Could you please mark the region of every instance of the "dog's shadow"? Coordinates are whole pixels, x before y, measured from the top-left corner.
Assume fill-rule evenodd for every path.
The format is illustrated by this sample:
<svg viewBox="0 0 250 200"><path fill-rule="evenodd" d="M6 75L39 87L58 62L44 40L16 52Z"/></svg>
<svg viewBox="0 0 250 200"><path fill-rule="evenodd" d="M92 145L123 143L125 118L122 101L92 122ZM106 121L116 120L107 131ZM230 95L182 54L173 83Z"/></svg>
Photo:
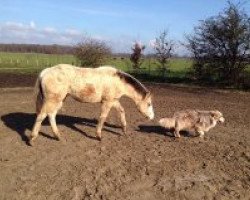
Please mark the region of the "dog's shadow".
<svg viewBox="0 0 250 200"><path fill-rule="evenodd" d="M29 143L29 137L25 134L26 130L27 130L31 131L34 124L36 118L36 114L28 113L17 112L15 113L11 113L1 116L1 120L3 121L5 125L18 133L23 141L28 145ZM97 123L97 119L91 119L71 116L58 114L56 118L57 123L58 125L62 124L71 129L80 133L86 137L90 138L91 139L96 139L96 137L89 135L85 132L77 127L76 124L78 124L91 127L96 127ZM120 135L120 133L114 131L109 128L120 128L122 127L118 126L105 122L105 126L107 126L102 129L116 135ZM50 139L55 139L55 138L49 135L42 132L39 134ZM46 126L50 125L47 119L45 119L43 123L41 124Z"/></svg>
<svg viewBox="0 0 250 200"><path fill-rule="evenodd" d="M143 133L152 134L154 133L170 137L174 137L174 128L170 129L164 128L160 126L152 125L138 125L139 129L138 131ZM192 133L191 135L189 132L185 131L180 131L180 134L185 137L192 137Z"/></svg>

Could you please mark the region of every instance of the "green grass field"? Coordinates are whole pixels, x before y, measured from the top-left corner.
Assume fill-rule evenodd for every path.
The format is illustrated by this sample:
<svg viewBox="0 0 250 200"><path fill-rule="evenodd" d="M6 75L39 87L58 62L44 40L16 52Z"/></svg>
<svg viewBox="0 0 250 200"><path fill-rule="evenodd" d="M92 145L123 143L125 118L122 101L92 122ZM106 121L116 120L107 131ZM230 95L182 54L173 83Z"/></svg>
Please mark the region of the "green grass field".
<svg viewBox="0 0 250 200"><path fill-rule="evenodd" d="M145 58L142 63L140 70L135 70L132 68L132 64L129 58L124 57L111 57L104 61L103 65L111 65L117 68L125 71L144 81L165 82L169 82L176 83L185 82L189 83L191 81L188 73L191 69L192 61L191 59L177 58L170 59L168 71L164 75L164 71L159 70L159 63L155 59L151 58ZM37 73L43 69L49 67L62 63L75 65L79 67L80 63L73 55L40 54L34 53L12 53L0 52L0 73L30 74ZM246 70L246 74L250 77L250 65Z"/></svg>
<svg viewBox="0 0 250 200"><path fill-rule="evenodd" d="M0 52L0 72L5 72L26 73L33 73L38 72L45 68L61 63L73 64L77 64L75 58L71 55L49 55L45 54L27 53L10 53Z"/></svg>
<svg viewBox="0 0 250 200"><path fill-rule="evenodd" d="M71 64L79 66L79 63L73 55L50 55L46 54L26 53L10 53L0 52L0 72L11 73L36 73L40 71L45 68L61 63ZM172 76L185 76L185 74L190 68L192 61L188 59L183 59L172 59L169 64L169 74ZM132 65L129 58L112 57L108 59L103 63L106 65L111 65L122 70L129 72L133 71ZM159 73L158 68L158 64L156 60L147 58L143 60L141 67L141 71L152 74Z"/></svg>
<svg viewBox="0 0 250 200"><path fill-rule="evenodd" d="M176 58L172 58L169 63L168 69L167 73L159 69L159 63L155 59L151 58L145 58L143 61L140 69L136 70L132 68L132 64L129 58L123 57L111 57L104 61L103 65L110 65L127 72L131 74L137 78L142 81L157 82L184 83L191 84L195 81L190 74L192 63L192 59ZM42 69L56 65L62 63L75 65L80 67L80 62L72 55L39 54L35 53L12 53L0 52L0 73L23 74L34 74L39 73ZM249 85L250 77L250 64L245 71L244 84ZM208 84L211 85L211 83Z"/></svg>

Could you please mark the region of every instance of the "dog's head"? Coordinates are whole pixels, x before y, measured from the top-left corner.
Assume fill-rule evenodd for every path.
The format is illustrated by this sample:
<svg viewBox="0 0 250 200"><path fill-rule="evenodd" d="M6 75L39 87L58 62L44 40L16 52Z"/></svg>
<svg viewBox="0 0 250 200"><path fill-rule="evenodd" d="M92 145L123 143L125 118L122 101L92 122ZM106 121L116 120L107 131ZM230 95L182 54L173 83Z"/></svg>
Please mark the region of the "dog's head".
<svg viewBox="0 0 250 200"><path fill-rule="evenodd" d="M223 115L220 111L216 110L214 111L210 111L211 117L216 121L222 123L224 123L225 119L223 116Z"/></svg>

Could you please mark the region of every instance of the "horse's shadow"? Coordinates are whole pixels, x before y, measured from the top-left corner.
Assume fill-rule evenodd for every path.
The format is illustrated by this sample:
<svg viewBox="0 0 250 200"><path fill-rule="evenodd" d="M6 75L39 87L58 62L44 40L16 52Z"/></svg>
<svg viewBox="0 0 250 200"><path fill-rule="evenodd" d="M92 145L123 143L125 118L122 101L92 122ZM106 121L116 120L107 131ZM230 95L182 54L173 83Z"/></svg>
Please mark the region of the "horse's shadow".
<svg viewBox="0 0 250 200"><path fill-rule="evenodd" d="M170 137L174 137L174 128L170 129L164 128L160 126L150 125L139 125L139 130L137 131L149 134L153 134L154 133ZM180 131L180 134L185 137L190 137L192 136L189 132L185 131Z"/></svg>
<svg viewBox="0 0 250 200"><path fill-rule="evenodd" d="M15 113L11 113L1 116L1 120L3 121L5 125L18 133L23 141L28 145L29 143L29 137L25 134L26 130L30 130L31 131L36 118L36 114L31 113L27 113L17 112ZM83 135L91 139L96 139L96 137L89 135L85 132L77 127L76 124L80 124L86 126L92 127L96 127L98 121L95 119L91 119L71 116L58 114L56 118L57 122L58 125L62 124L71 129L82 134ZM105 122L105 126L107 126L102 129L116 135L120 135L120 133L114 131L109 128L120 128L120 126L118 126ZM41 132L39 134L50 139L55 139L55 138L45 133ZM43 123L41 124L46 126L50 125L47 119L45 119Z"/></svg>

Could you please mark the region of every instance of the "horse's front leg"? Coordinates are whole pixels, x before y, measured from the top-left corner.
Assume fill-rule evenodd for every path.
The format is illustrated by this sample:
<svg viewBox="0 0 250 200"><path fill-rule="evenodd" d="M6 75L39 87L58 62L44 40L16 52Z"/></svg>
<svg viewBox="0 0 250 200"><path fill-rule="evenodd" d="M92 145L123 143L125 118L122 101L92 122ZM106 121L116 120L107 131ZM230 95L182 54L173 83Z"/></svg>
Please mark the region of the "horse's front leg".
<svg viewBox="0 0 250 200"><path fill-rule="evenodd" d="M101 113L97 127L97 129L96 136L98 140L101 140L101 134L103 126L104 123L114 103L115 102L112 102L104 101L101 106Z"/></svg>
<svg viewBox="0 0 250 200"><path fill-rule="evenodd" d="M125 136L127 132L126 123L127 125L126 120L125 113L124 109L121 105L119 101L117 101L114 103L114 107L120 114L120 118L122 126L122 127L124 134Z"/></svg>

